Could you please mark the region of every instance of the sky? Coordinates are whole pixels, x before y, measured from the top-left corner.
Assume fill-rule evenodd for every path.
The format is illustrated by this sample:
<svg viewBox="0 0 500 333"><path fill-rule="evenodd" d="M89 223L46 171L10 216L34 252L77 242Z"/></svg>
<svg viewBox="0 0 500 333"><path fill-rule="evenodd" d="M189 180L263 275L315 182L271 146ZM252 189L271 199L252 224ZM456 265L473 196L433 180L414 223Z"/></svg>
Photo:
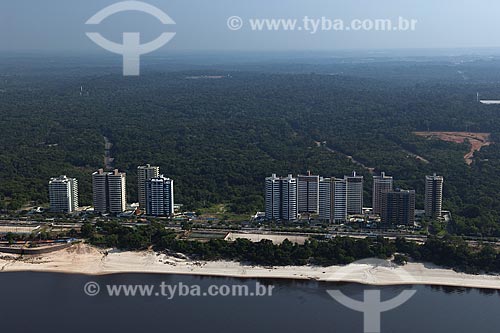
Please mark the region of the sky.
<svg viewBox="0 0 500 333"><path fill-rule="evenodd" d="M254 52L275 51L321 51L359 49L394 49L496 48L500 47L500 21L498 17L500 10L500 1L496 0L145 0L166 13L175 21L176 25L164 25L157 19L145 13L129 11L112 15L96 26L85 25L86 21L103 8L120 1L114 0L1 0L0 5L0 52L17 51L34 51L59 52L66 51L89 52L102 52L101 48L86 37L85 32L99 32L107 39L121 43L123 32L141 32L141 42L153 41L163 32L176 32L175 37L157 52L182 51L250 51ZM314 34L309 31L255 31L251 29L249 19L296 19L302 24L305 16L315 19L343 20L349 24L354 19L389 19L395 22L401 17L418 20L414 31L318 31ZM243 26L240 30L234 31L228 28L228 19L231 15L242 18Z"/></svg>

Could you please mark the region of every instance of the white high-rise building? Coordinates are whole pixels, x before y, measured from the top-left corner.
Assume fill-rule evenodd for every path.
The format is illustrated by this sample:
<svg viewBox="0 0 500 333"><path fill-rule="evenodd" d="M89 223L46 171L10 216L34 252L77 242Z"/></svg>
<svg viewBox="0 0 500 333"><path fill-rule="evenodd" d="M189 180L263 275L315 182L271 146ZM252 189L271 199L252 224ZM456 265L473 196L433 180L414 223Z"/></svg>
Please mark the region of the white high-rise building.
<svg viewBox="0 0 500 333"><path fill-rule="evenodd" d="M137 174L138 194L138 198L141 209L146 209L146 185L148 180L159 177L159 166L152 166L148 164L144 166L139 166L137 169Z"/></svg>
<svg viewBox="0 0 500 333"><path fill-rule="evenodd" d="M270 177L266 178L266 218L270 220L284 219L282 220L292 221L298 219L298 203L297 198L298 186L297 179L290 175L287 177L277 177L275 173Z"/></svg>
<svg viewBox="0 0 500 333"><path fill-rule="evenodd" d="M322 178L320 181L320 196L319 200L320 204L319 211L320 219L332 222L341 222L346 220L347 216L347 183L345 179L327 178Z"/></svg>
<svg viewBox="0 0 500 333"><path fill-rule="evenodd" d="M124 212L126 209L126 173L121 173L116 169L112 172L105 172L100 168L97 172L93 173L93 195L94 211L98 213L112 213L114 214Z"/></svg>
<svg viewBox="0 0 500 333"><path fill-rule="evenodd" d="M321 177L319 185L319 219L331 222L333 218L333 206L332 204L334 199L333 194L332 186L333 187L331 178L325 178Z"/></svg>
<svg viewBox="0 0 500 333"><path fill-rule="evenodd" d="M344 179L336 179L334 182L334 222L342 222L346 221L348 213L348 204L349 200L348 195L348 182Z"/></svg>
<svg viewBox="0 0 500 333"><path fill-rule="evenodd" d="M274 174L270 177L266 178L265 190L266 212L266 219L271 220L276 220L280 219L281 203L281 183L280 178Z"/></svg>
<svg viewBox="0 0 500 333"><path fill-rule="evenodd" d="M146 214L153 216L174 216L174 181L161 175L161 176L152 178L147 181L146 186Z"/></svg>
<svg viewBox="0 0 500 333"><path fill-rule="evenodd" d="M290 175L287 177L281 179L281 217L283 220L292 221L297 220L298 216L298 207L297 196L298 190L297 185L297 179Z"/></svg>
<svg viewBox="0 0 500 333"><path fill-rule="evenodd" d="M357 175L354 171L351 176L345 176L344 178L347 183L347 213L352 215L356 214L358 215L363 213L363 184L364 180L362 176Z"/></svg>
<svg viewBox="0 0 500 333"><path fill-rule="evenodd" d="M79 205L78 200L78 183L77 179L71 178L64 175L57 178L51 178L49 182L49 191L50 207L50 211L55 212L60 212L69 213L73 212L78 209Z"/></svg>
<svg viewBox="0 0 500 333"><path fill-rule="evenodd" d="M427 217L438 218L442 216L443 185L445 179L441 176L437 176L435 173L433 176L426 176L425 189L425 213Z"/></svg>
<svg viewBox="0 0 500 333"><path fill-rule="evenodd" d="M331 223L340 223L346 221L347 217L347 179L325 178L321 178L319 185L319 219L327 221Z"/></svg>
<svg viewBox="0 0 500 333"><path fill-rule="evenodd" d="M319 176L311 175L310 170L307 175L298 175L298 213L318 213L319 209Z"/></svg>
<svg viewBox="0 0 500 333"><path fill-rule="evenodd" d="M388 192L393 191L393 177L389 176L388 177L383 171L380 176L373 176L373 213L381 215L383 210L382 208L384 197L384 193Z"/></svg>
<svg viewBox="0 0 500 333"><path fill-rule="evenodd" d="M120 173L116 168L113 172L108 175L108 187L109 213L120 213L126 210L126 173Z"/></svg>

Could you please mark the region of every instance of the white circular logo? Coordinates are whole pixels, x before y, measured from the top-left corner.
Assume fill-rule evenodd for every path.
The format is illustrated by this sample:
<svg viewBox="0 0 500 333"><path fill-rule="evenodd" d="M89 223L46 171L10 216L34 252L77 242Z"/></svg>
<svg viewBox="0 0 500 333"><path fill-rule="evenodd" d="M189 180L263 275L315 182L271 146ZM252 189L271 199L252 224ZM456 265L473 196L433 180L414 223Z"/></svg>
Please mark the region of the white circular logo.
<svg viewBox="0 0 500 333"><path fill-rule="evenodd" d="M156 39L148 43L140 44L140 32L127 32L123 33L123 43L119 44L105 39L100 33L94 32L85 33L94 43L111 52L123 55L123 76L138 76L140 72L140 56L154 51L160 48L170 41L177 34L169 32L164 32ZM85 24L90 25L95 25L99 24L108 17L117 13L128 11L136 11L143 12L155 17L163 24L176 24L174 20L168 16L165 12L156 7L146 3L138 1L123 1L109 6L101 10L88 20Z"/></svg>
<svg viewBox="0 0 500 333"><path fill-rule="evenodd" d="M87 296L92 296L90 297L97 296L100 292L100 286L98 283L94 282L88 282L84 287L84 291Z"/></svg>
<svg viewBox="0 0 500 333"><path fill-rule="evenodd" d="M331 297L344 306L355 311L363 312L364 316L364 331L372 333L381 333L381 314L394 309L402 305L415 295L416 290L405 290L395 297L389 300L382 301L381 290L364 290L364 301L358 301L347 296L339 290L326 290ZM375 258L357 261L341 268L328 279L330 281L359 281L359 277L368 284L374 285L378 282L373 274L381 271L385 274L391 274L400 280L397 284L411 284L415 281L411 276L409 272L403 269L395 269L396 266L387 261Z"/></svg>
<svg viewBox="0 0 500 333"><path fill-rule="evenodd" d="M242 18L238 16L230 16L227 21L227 25L229 29L235 31L239 30L243 28L244 23Z"/></svg>

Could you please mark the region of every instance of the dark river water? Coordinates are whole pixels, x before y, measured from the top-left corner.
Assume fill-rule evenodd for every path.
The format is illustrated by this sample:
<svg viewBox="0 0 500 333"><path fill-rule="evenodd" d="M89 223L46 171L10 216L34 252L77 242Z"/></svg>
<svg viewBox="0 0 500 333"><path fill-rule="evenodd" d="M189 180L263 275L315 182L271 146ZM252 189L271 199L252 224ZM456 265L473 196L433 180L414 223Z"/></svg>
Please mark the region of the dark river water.
<svg viewBox="0 0 500 333"><path fill-rule="evenodd" d="M97 277L27 272L25 273L0 273L0 332L118 332L122 333L135 332L276 332L364 332L363 314L347 308L336 302L326 290L339 290L353 299L363 300L365 289L375 289L361 285L287 281L283 280L248 280L171 275L123 274ZM381 332L472 332L477 333L500 332L500 294L496 292L471 289L455 289L420 286L380 287L382 300L393 298L405 289L412 289L417 291L413 298L393 310L383 313L381 319ZM109 286L130 285L132 289L137 285L151 286L156 291L149 296L110 296ZM245 285L254 296L203 296L210 287L225 293L235 285ZM272 295L255 297L256 283L260 284L259 295L272 288ZM189 292L192 296L182 296L166 286ZM88 296L85 292L96 293L95 284L88 282L94 282L100 285L100 292L95 296Z"/></svg>

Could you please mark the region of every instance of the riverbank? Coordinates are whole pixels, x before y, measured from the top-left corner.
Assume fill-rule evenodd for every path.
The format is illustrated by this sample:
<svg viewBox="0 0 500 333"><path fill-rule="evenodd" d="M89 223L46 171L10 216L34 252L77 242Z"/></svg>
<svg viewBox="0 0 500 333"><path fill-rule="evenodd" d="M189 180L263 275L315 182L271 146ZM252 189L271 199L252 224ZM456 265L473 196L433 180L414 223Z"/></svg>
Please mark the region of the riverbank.
<svg viewBox="0 0 500 333"><path fill-rule="evenodd" d="M24 256L6 255L0 258L0 272L16 272L27 271L95 275L101 275L121 273L145 273L191 275L227 277L311 280L330 282L350 282L371 285L398 285L405 284L434 285L471 288L494 289L500 290L500 276L484 275L470 275L456 272L428 264L410 263L405 266L396 268L376 267L369 265L351 265L347 275L345 267L335 266L326 267L304 266L268 267L245 265L236 262L222 261L207 262L203 261L195 261L180 257L174 257L149 251L135 252L106 251L84 244L77 244L69 248L60 251L39 256Z"/></svg>

